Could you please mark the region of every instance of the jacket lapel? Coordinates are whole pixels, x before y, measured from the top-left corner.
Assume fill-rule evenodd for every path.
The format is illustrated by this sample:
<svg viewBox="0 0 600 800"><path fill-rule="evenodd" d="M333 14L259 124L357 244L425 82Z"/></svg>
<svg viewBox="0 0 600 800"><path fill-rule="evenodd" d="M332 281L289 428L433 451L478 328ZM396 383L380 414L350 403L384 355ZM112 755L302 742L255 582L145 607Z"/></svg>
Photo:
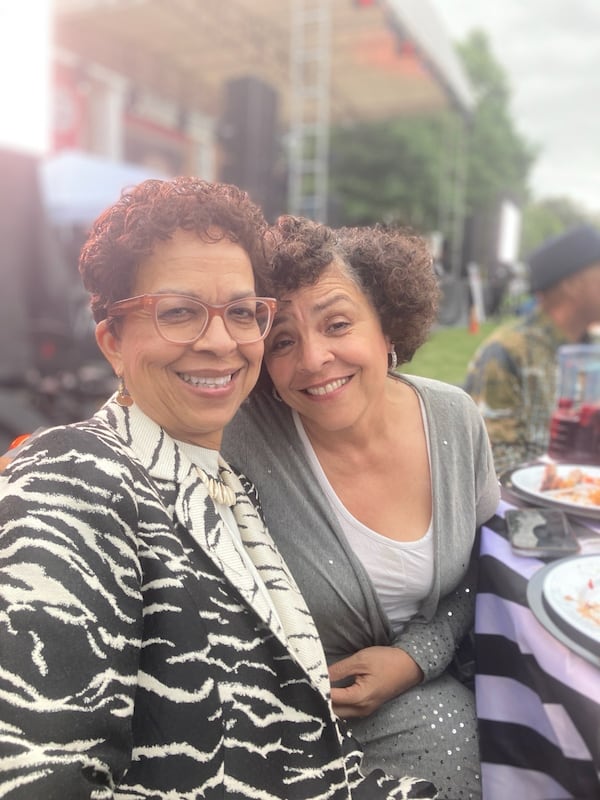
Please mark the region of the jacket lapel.
<svg viewBox="0 0 600 800"><path fill-rule="evenodd" d="M238 478L221 458L222 476L235 492L237 501L233 511L246 550L268 590L268 599L243 560L205 487L188 457L164 431L135 406L122 408L112 400L98 413L114 428L130 447L133 457L139 461L153 479L178 484L174 510L175 516L224 576L239 592L248 604L307 672L314 684L325 697L330 696L326 662L319 637L310 613L296 584L251 500L247 495Z"/></svg>
<svg viewBox="0 0 600 800"><path fill-rule="evenodd" d="M237 502L233 510L245 548L258 571L267 589L287 638L287 645L324 696L329 696L329 682L326 661L319 636L309 610L299 589L270 535L256 508L244 490L237 476L221 458L221 476L236 493Z"/></svg>
<svg viewBox="0 0 600 800"><path fill-rule="evenodd" d="M245 564L225 524L216 510L212 499L208 497L205 487L192 468L189 474L181 484L175 507L175 514L177 518L228 581L237 589L247 603L278 638L287 646L286 635L273 608L265 597L254 577Z"/></svg>

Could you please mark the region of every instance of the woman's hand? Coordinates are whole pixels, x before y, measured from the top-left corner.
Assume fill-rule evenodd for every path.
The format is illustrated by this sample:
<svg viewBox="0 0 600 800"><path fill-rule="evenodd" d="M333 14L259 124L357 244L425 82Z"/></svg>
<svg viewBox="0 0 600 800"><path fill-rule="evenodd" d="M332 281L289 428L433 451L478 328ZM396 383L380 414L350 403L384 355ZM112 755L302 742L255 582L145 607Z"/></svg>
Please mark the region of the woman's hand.
<svg viewBox="0 0 600 800"><path fill-rule="evenodd" d="M334 710L337 715L345 719L369 716L385 702L421 682L423 678L422 671L415 661L405 651L389 646L374 646L359 651L353 655L333 664L329 669L329 674L332 685L331 695ZM344 682L354 679L350 686L338 687L332 686L337 682Z"/></svg>

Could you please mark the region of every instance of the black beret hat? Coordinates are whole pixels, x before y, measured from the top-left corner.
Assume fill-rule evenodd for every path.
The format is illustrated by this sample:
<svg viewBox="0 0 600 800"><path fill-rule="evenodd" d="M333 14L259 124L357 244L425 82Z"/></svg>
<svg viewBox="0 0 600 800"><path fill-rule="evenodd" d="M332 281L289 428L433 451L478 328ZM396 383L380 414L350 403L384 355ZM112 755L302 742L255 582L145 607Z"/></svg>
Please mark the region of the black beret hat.
<svg viewBox="0 0 600 800"><path fill-rule="evenodd" d="M527 260L530 271L530 287L532 292L542 291L554 285L570 275L596 263L600 263L600 231L589 225L580 225L548 240L530 254Z"/></svg>

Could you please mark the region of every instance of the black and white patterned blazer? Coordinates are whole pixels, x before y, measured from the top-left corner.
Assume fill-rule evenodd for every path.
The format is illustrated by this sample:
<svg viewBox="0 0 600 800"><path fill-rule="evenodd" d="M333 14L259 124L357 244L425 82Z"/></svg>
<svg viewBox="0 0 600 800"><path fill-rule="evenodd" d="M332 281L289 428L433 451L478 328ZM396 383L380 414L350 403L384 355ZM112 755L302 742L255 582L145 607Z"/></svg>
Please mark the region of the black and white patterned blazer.
<svg viewBox="0 0 600 800"><path fill-rule="evenodd" d="M426 781L392 781L379 773L362 778L356 742L341 732L331 710L328 682L320 645L309 611L260 518L251 486L231 472L228 479L239 497L234 511L246 549L270 590L271 605L242 561L191 462L172 439L135 407L124 409L112 401L86 422L50 430L31 440L0 479L0 797L18 800L108 800L176 800L254 798L262 800L433 797L433 789Z"/></svg>

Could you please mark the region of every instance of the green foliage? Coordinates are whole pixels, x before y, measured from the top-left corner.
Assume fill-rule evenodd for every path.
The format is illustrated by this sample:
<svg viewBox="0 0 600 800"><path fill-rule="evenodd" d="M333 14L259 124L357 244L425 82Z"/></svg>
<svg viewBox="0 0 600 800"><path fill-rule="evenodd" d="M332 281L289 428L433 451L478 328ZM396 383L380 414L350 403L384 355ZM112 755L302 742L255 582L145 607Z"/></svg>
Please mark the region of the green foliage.
<svg viewBox="0 0 600 800"><path fill-rule="evenodd" d="M450 237L451 216L448 212L455 190L453 180L459 167L455 159L456 141L461 138L466 145L468 168L466 191L467 213L495 202L502 196L512 196L516 201L525 198L527 191L527 176L535 156L533 148L523 140L513 125L509 109L510 92L502 67L494 60L484 33L474 33L459 49L476 94L476 105L467 127L461 117L451 112L426 117L398 119L336 127L331 133L330 195L334 199L329 221L333 224L368 224L379 221L409 225L419 230L438 230Z"/></svg>
<svg viewBox="0 0 600 800"><path fill-rule="evenodd" d="M530 203L524 210L522 220L522 230L521 251L524 256L548 238L552 237L577 224L588 222L595 224L599 223L590 214L568 198L551 198L535 203Z"/></svg>
<svg viewBox="0 0 600 800"><path fill-rule="evenodd" d="M437 226L440 199L439 153L443 145L443 123L441 118L399 119L373 123L361 123L332 130L330 180L334 196L341 205L338 211L338 224L367 224L377 221L407 225L420 229L431 230Z"/></svg>
<svg viewBox="0 0 600 800"><path fill-rule="evenodd" d="M475 95L476 101L469 127L468 158L468 176L466 198L466 209L468 214L495 202L499 197L509 196L520 205L527 197L527 177L536 156L536 150L517 131L510 114L510 90L504 70L494 58L486 34L481 31L474 31L458 49Z"/></svg>

